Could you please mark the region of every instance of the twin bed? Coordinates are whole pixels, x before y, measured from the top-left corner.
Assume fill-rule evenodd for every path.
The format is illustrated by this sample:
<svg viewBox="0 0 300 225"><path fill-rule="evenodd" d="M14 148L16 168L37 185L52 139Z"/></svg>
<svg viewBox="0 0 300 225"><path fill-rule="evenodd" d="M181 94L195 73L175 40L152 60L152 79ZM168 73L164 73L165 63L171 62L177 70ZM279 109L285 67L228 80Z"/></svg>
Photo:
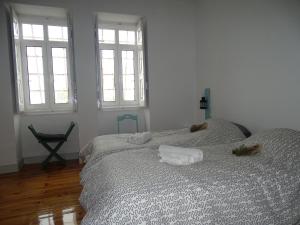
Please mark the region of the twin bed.
<svg viewBox="0 0 300 225"><path fill-rule="evenodd" d="M98 137L81 152L81 158L87 162L81 173L81 181L83 189L80 199L82 205L87 212L82 222L83 225L116 224L300 224L300 132L287 129L276 129L260 132L246 139L244 128L223 120L207 120L208 128L191 134L188 129L184 129L153 133L152 140L142 145L131 145L126 142L127 135L109 135ZM178 146L198 148L204 152L204 161L187 166L174 166L160 162L157 149L160 144L178 145ZM231 150L243 144L248 145L259 144L263 147L261 153L253 156L236 157Z"/></svg>

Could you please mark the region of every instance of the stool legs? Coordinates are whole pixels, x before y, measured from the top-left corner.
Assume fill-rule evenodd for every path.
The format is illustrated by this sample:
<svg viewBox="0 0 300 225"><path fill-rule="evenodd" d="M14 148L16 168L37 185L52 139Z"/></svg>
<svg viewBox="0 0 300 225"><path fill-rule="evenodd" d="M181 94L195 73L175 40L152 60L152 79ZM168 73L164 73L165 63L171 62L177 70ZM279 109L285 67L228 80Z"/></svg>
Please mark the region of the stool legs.
<svg viewBox="0 0 300 225"><path fill-rule="evenodd" d="M42 163L44 169L45 168L49 165L48 164L52 157L55 157L56 159L64 164L66 160L59 155L58 156L57 152L63 144L66 141L62 141L60 142L53 148L46 142L41 141L40 143L48 150L50 154L49 155Z"/></svg>

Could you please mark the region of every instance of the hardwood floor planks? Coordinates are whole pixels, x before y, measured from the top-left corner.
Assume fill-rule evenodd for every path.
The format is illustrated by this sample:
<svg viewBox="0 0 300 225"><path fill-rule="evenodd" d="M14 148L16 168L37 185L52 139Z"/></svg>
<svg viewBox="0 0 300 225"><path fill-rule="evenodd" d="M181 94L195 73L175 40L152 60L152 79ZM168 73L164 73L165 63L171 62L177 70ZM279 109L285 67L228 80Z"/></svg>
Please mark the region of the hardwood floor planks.
<svg viewBox="0 0 300 225"><path fill-rule="evenodd" d="M25 165L21 172L1 175L0 176L0 225L34 225L39 224L48 225L52 224L59 225L79 225L85 213L81 207L78 199L82 188L80 184L79 175L81 168L77 160L75 161L68 161L65 167L53 162L46 171L42 170L41 166L37 164L33 165Z"/></svg>

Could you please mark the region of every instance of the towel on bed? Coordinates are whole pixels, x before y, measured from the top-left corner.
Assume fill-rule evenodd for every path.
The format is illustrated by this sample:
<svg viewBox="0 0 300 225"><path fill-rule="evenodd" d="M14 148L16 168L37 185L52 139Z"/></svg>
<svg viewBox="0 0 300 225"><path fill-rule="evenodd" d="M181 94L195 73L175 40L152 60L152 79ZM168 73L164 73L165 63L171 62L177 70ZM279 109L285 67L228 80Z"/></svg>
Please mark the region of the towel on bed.
<svg viewBox="0 0 300 225"><path fill-rule="evenodd" d="M160 162L165 162L169 164L176 165L189 165L203 160L203 153L201 150L197 149L187 148L178 147L174 146L162 145L159 148L159 156L161 157Z"/></svg>
<svg viewBox="0 0 300 225"><path fill-rule="evenodd" d="M127 138L127 142L132 144L141 145L146 143L152 139L152 135L151 132L144 132L142 133L136 133L131 135Z"/></svg>

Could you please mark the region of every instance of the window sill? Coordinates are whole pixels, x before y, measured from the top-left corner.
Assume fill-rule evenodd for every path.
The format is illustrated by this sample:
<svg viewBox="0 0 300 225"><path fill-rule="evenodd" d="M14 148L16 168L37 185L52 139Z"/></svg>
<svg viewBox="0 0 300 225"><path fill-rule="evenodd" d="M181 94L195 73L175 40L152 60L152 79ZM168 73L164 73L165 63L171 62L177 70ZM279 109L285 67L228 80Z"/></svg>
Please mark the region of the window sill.
<svg viewBox="0 0 300 225"><path fill-rule="evenodd" d="M125 107L103 107L98 110L103 111L105 112L108 111L138 111L146 109L148 107L142 106L127 106Z"/></svg>
<svg viewBox="0 0 300 225"><path fill-rule="evenodd" d="M42 115L40 116L47 115L60 115L75 114L76 112L72 110L66 110L64 111L39 111L21 112L18 114L25 116L37 116Z"/></svg>

